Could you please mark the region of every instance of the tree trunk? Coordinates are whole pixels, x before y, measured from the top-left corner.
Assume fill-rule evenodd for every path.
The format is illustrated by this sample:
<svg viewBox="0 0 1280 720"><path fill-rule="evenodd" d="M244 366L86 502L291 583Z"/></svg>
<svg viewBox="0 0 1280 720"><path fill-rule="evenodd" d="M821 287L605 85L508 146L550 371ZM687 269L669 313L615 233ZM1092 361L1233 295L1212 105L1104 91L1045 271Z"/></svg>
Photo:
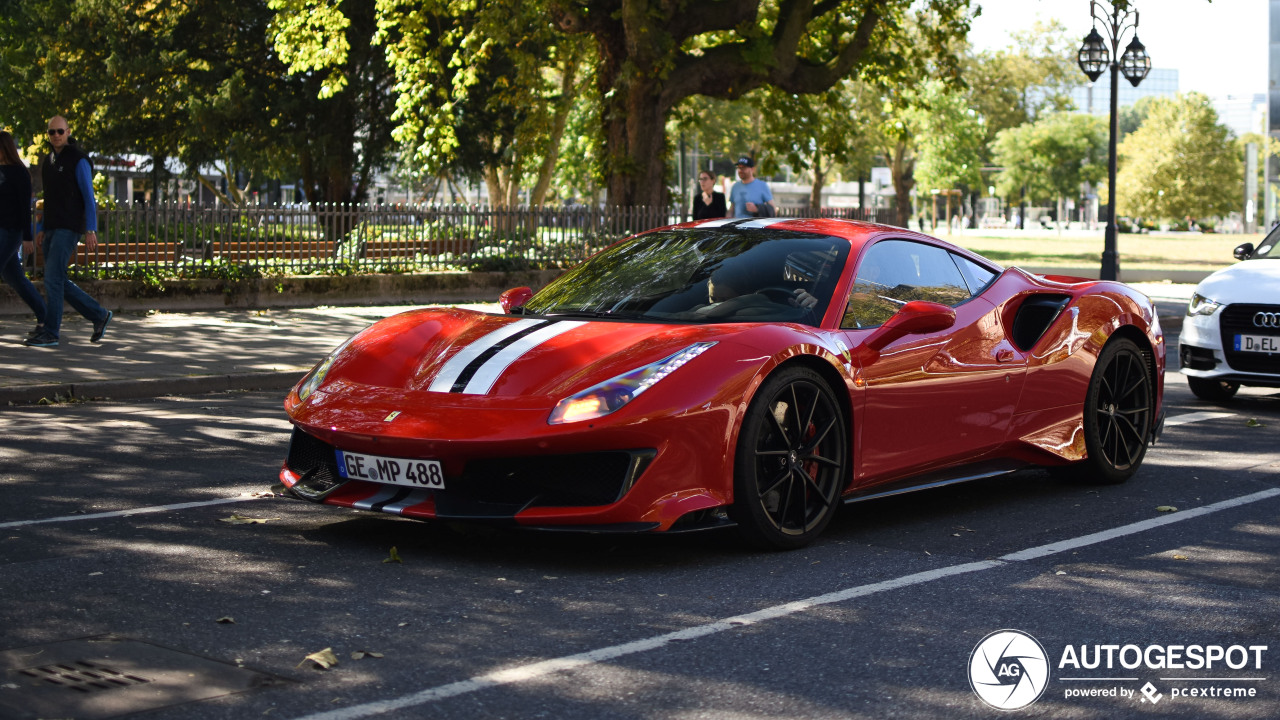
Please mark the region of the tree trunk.
<svg viewBox="0 0 1280 720"><path fill-rule="evenodd" d="M911 213L911 201L910 194L915 185L914 174L914 167L915 161L910 149L905 141L899 141L889 152L891 174L895 190L896 224L900 227L907 228Z"/></svg>
<svg viewBox="0 0 1280 720"><path fill-rule="evenodd" d="M547 148L540 167L537 180L530 199L530 206L539 207L545 204L545 199L553 176L559 153L559 148L576 95L575 88L581 53L578 44L573 44L562 71L560 94L553 113L552 126Z"/></svg>
<svg viewBox="0 0 1280 720"><path fill-rule="evenodd" d="M821 201L823 188L825 184L826 169L822 165L822 155L818 152L814 157L812 165L813 180L809 204L811 209L815 214L821 210L822 205Z"/></svg>

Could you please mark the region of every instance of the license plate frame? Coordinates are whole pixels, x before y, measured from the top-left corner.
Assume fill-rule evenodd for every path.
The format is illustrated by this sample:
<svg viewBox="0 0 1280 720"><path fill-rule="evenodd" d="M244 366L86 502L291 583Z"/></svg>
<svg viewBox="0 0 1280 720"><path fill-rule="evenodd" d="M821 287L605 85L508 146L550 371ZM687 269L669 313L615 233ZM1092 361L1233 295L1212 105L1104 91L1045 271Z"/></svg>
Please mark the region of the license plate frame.
<svg viewBox="0 0 1280 720"><path fill-rule="evenodd" d="M444 490L445 484L442 465L439 461L419 458L400 458L347 451L335 448L335 452L339 475L344 478L421 489Z"/></svg>
<svg viewBox="0 0 1280 720"><path fill-rule="evenodd" d="M1280 336L1265 335L1234 334L1234 351L1239 352L1262 353L1280 353Z"/></svg>

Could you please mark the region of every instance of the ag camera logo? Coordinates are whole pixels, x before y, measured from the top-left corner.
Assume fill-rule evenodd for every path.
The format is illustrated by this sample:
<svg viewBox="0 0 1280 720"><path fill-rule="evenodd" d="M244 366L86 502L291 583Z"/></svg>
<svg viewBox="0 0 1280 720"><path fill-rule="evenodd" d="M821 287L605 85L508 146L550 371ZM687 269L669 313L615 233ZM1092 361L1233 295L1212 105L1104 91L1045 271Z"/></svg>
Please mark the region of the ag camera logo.
<svg viewBox="0 0 1280 720"><path fill-rule="evenodd" d="M1042 645L1032 636L1019 630L1007 629L990 633L976 645L970 657L968 672L971 688L984 703L998 710L1016 710L1027 706L1038 700L1047 688L1049 677L1049 659Z"/></svg>

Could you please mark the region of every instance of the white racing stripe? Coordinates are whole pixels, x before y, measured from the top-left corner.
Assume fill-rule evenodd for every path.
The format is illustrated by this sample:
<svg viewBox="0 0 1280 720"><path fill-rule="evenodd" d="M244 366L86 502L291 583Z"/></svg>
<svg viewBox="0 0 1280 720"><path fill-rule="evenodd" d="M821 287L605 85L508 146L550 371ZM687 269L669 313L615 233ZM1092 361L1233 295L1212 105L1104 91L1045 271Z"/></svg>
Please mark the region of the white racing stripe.
<svg viewBox="0 0 1280 720"><path fill-rule="evenodd" d="M457 379L470 363L486 351L508 337L539 323L545 321L536 319L523 319L511 323L480 338L464 348L447 361L428 388L432 392L449 392Z"/></svg>
<svg viewBox="0 0 1280 720"><path fill-rule="evenodd" d="M578 321L561 321L535 331L504 348L483 364L467 383L462 392L466 394L486 394L501 374L520 357L533 348L550 339L584 324Z"/></svg>
<svg viewBox="0 0 1280 720"><path fill-rule="evenodd" d="M1183 512L1006 555L998 560L968 563L913 574L876 583L852 587L669 633L577 654L502 669L453 683L432 687L410 694L305 716L296 720L353 720L418 706L498 686L514 684L605 662L619 657L661 648L675 641L695 639L806 611L821 606L952 577L1006 566L1012 563L1036 559L1123 536L1280 496L1280 489L1271 489Z"/></svg>

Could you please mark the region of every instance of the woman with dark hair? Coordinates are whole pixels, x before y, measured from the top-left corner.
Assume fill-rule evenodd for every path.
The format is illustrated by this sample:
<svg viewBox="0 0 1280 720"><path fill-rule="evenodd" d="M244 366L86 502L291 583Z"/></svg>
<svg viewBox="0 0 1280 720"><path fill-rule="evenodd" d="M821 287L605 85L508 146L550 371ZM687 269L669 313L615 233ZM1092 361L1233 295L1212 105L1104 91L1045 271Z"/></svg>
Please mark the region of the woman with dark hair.
<svg viewBox="0 0 1280 720"><path fill-rule="evenodd" d="M39 335L47 307L39 293L25 274L20 257L20 251L23 241L32 241L31 222L31 210L32 190L29 171L19 155L13 136L8 131L0 131L0 277L13 288L36 315L37 324L33 334Z"/></svg>
<svg viewBox="0 0 1280 720"><path fill-rule="evenodd" d="M694 198L692 212L694 220L717 218L724 218L727 214L727 207L725 197L723 193L715 190L715 177L710 171L701 170L698 177L699 191Z"/></svg>

